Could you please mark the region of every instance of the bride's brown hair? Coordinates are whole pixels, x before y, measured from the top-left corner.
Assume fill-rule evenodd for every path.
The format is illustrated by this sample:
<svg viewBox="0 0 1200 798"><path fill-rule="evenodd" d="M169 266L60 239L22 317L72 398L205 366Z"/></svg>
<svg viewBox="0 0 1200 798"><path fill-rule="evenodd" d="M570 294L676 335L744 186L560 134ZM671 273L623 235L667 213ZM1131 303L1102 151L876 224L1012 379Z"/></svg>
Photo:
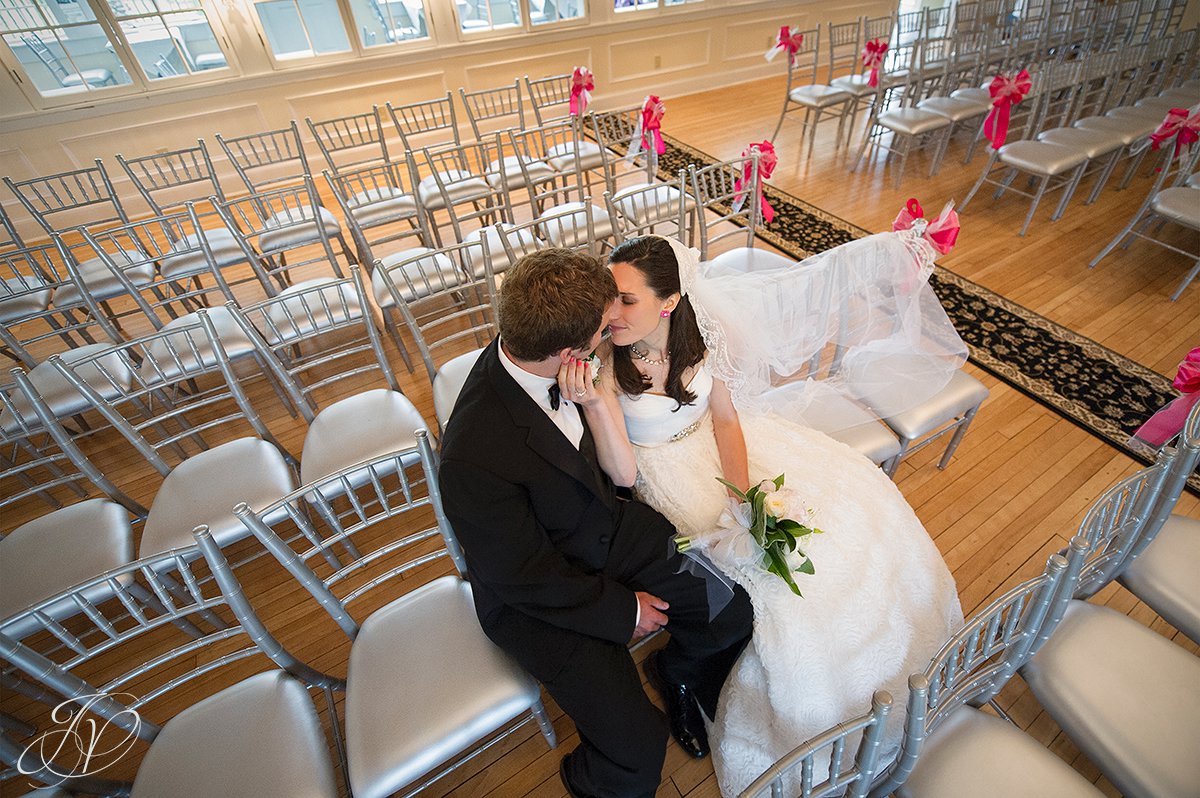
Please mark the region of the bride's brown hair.
<svg viewBox="0 0 1200 798"><path fill-rule="evenodd" d="M678 403L675 409L695 401L696 395L683 385L683 375L687 369L698 364L704 359L706 348L698 328L694 311L687 296L683 294L672 313L666 352L670 358L664 392ZM666 239L656 236L647 236L626 240L611 251L609 258L610 264L627 263L635 267L644 277L648 286L659 300L663 300L681 291L678 262L670 245ZM639 372L632 360L629 346L613 345L613 373L619 387L626 394L639 395L649 388L651 381Z"/></svg>

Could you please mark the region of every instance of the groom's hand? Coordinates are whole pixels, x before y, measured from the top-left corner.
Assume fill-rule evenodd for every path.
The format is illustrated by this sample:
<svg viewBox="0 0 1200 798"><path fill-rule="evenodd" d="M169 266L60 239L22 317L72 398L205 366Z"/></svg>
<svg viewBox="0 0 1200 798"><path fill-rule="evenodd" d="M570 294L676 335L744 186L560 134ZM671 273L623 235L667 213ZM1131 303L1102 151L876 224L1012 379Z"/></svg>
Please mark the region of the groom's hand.
<svg viewBox="0 0 1200 798"><path fill-rule="evenodd" d="M643 591L634 592L639 605L638 622L631 641L635 641L661 628L667 624L668 618L664 611L669 608L669 603L658 597Z"/></svg>

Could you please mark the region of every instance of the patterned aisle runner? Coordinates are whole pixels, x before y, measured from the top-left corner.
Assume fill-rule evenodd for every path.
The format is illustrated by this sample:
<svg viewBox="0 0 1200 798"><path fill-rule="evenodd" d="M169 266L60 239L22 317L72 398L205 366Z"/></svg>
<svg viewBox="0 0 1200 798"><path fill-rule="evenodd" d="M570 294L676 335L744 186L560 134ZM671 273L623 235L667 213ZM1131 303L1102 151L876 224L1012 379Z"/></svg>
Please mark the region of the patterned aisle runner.
<svg viewBox="0 0 1200 798"><path fill-rule="evenodd" d="M939 266L930 281L953 323L970 348L971 362L1141 462L1152 462L1152 454L1128 443L1129 436L1145 419L1178 395L1168 378L987 289ZM777 214L770 227L759 232L759 238L798 259L871 233L774 187L766 186L766 193ZM664 134L667 148L659 163L659 176L668 180L689 164L706 165L717 162L713 157ZM1192 474L1187 489L1200 496L1200 474Z"/></svg>

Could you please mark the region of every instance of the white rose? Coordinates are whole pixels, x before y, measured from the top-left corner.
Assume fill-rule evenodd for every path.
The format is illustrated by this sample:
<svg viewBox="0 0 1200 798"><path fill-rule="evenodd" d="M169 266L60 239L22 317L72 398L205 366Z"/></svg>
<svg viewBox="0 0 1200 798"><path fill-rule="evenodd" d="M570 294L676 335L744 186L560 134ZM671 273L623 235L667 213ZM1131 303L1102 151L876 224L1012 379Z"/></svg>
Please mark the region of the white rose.
<svg viewBox="0 0 1200 798"><path fill-rule="evenodd" d="M774 492L769 494L765 497L763 505L766 512L771 515L777 518L786 516L788 505L787 497L780 492Z"/></svg>
<svg viewBox="0 0 1200 798"><path fill-rule="evenodd" d="M778 490L773 481L769 480L764 480L758 484L758 491L764 495L773 493Z"/></svg>

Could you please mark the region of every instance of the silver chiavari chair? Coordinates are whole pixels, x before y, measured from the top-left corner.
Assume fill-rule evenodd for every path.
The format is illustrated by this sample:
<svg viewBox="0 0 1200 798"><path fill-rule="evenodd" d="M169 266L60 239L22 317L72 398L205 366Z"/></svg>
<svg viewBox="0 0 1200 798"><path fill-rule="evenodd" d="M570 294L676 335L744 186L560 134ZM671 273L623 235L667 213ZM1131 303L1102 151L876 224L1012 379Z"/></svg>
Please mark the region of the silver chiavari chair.
<svg viewBox="0 0 1200 798"><path fill-rule="evenodd" d="M764 186L759 171L760 151L752 147L750 155L702 167L692 164L687 168L691 194L698 202L698 247L702 262L711 262L719 268L746 271L790 265L794 260L777 253L755 247L757 229L763 223L761 201ZM731 249L727 246L713 247L726 239L743 239L742 243Z"/></svg>
<svg viewBox="0 0 1200 798"><path fill-rule="evenodd" d="M379 106L373 106L369 112L315 121L310 117L306 117L306 124L333 174L388 162L389 154Z"/></svg>
<svg viewBox="0 0 1200 798"><path fill-rule="evenodd" d="M783 106L772 139L776 140L788 113L793 112L802 112L802 118L798 151L803 151L805 136L809 138L808 153L810 157L815 146L816 134L823 116L828 111L828 118L838 120L838 127L835 143L841 144L846 118L852 114L855 96L849 89L817 82L820 54L820 27L800 32L803 38L795 53L785 52L782 57L787 58L787 79ZM831 72L833 68L835 45L831 45Z"/></svg>
<svg viewBox="0 0 1200 798"><path fill-rule="evenodd" d="M407 464L404 451L381 456L294 492L261 514L241 505L234 511L259 542L313 596L351 642L346 672L344 721L350 788L355 796L379 798L401 791L411 796L533 718L552 749L557 744L554 731L541 701L538 685L480 631L466 575L465 560L442 510L436 475L437 462L426 433L419 432L419 464ZM240 598L241 586L224 565L224 551L201 529L196 537L243 625L253 617L251 603ZM303 528L312 545L296 547L285 542ZM340 505L325 498L330 493L352 495L354 500ZM324 563L334 555L342 562L331 571ZM446 681L446 673L456 673L457 686Z"/></svg>
<svg viewBox="0 0 1200 798"><path fill-rule="evenodd" d="M419 203L416 187L418 182L415 167L408 157L398 160L392 160L365 167L349 169L333 173L325 171L324 176L338 203L356 246L360 263L368 264L413 246L427 245L433 240L427 228L427 215ZM408 242L411 237L417 241Z"/></svg>

